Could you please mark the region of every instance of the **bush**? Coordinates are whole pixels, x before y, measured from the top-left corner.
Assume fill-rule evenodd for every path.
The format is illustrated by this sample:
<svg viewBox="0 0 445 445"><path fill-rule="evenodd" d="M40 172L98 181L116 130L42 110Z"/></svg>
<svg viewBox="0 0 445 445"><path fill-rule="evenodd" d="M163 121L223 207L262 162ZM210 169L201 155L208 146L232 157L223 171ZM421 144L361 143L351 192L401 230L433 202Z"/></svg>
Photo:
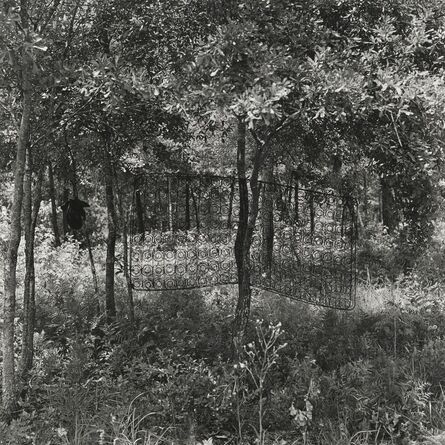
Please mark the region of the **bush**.
<svg viewBox="0 0 445 445"><path fill-rule="evenodd" d="M416 309L393 305L372 314L358 312L340 313L285 300L267 293L254 293L252 318L263 318L262 329L282 323L279 344L288 343L274 357L264 377L261 395L248 369L258 376L263 365L257 323L250 323L246 339L246 355L235 367L230 355L231 324L236 292L234 286L212 290L154 294L137 304L135 326L122 317L109 325L94 313L94 305L77 286L78 276L63 276L39 302L39 325L44 331L36 336L35 365L29 380L27 397L22 402L23 414L9 427L3 426L3 439L15 444L42 443L126 444L166 438L173 443L183 443L192 438L202 439L212 437L215 444L237 439L252 442L256 439L292 442L349 444L415 440L444 427L445 317L439 306L418 304ZM419 292L420 282L403 280L398 283L397 292L422 301L429 296ZM69 287L60 306L49 305L57 290L63 292L64 285ZM258 431L260 399L262 408L262 434ZM57 268L54 264L49 274L56 274ZM76 250L71 246L65 248L74 254ZM72 271L81 274L82 267Z"/></svg>
<svg viewBox="0 0 445 445"><path fill-rule="evenodd" d="M418 369L419 374L431 385L431 390L438 398L443 394L443 390L445 387L445 338L437 338L439 339L430 340L420 351L416 351L413 355L413 361Z"/></svg>

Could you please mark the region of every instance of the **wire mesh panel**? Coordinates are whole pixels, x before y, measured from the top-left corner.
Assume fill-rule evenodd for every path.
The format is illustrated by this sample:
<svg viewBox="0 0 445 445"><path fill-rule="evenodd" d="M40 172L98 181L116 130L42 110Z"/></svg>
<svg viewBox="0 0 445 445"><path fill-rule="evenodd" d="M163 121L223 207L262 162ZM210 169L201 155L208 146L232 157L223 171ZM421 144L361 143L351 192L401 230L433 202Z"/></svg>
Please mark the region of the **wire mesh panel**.
<svg viewBox="0 0 445 445"><path fill-rule="evenodd" d="M145 180L136 189L133 210L133 231L139 232L132 235L131 252L132 265L131 269L132 281L135 289L156 290L166 290L181 289L236 283L236 267L233 252L233 246L236 233L236 226L234 222L238 199L235 180L230 181L226 178L204 177L166 177L155 181Z"/></svg>
<svg viewBox="0 0 445 445"><path fill-rule="evenodd" d="M344 309L352 308L355 302L356 274L355 260L356 254L355 205L353 200L339 197L331 193L324 193L302 189L295 185L287 185L272 183L261 183L262 192L259 219L252 250L252 283L259 288L266 289L288 297L322 306Z"/></svg>
<svg viewBox="0 0 445 445"><path fill-rule="evenodd" d="M237 283L237 275L234 247L238 223L239 193L237 178L208 176L163 176L156 178L137 178L132 211L131 261L130 273L134 288L138 290L174 290ZM260 182L260 208L251 251L252 285L290 298L339 309L348 309L354 306L356 282L355 259L355 206L354 201L331 194L302 189L297 185Z"/></svg>

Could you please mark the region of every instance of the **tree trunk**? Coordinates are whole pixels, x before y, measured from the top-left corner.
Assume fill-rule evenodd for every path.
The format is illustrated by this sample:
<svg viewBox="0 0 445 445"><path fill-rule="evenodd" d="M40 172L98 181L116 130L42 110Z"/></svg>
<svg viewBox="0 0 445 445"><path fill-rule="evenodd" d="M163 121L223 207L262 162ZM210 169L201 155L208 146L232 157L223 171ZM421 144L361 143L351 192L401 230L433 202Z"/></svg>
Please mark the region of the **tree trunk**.
<svg viewBox="0 0 445 445"><path fill-rule="evenodd" d="M366 171L364 171L363 176L363 203L364 221L364 225L367 226L368 220L369 203L368 192L368 175Z"/></svg>
<svg viewBox="0 0 445 445"><path fill-rule="evenodd" d="M236 354L240 351L250 314L251 298L251 264L250 253L255 226L258 214L260 189L258 181L264 148L256 147L251 177L249 182L251 194L250 200L247 186L245 153L246 151L246 124L243 118L238 118L238 125L237 150L237 167L239 182L240 210L238 228L235 243L235 257L237 266L239 295L235 312L233 339Z"/></svg>
<svg viewBox="0 0 445 445"><path fill-rule="evenodd" d="M105 136L103 155L104 153L104 168L105 190L107 213L108 232L107 241L106 269L105 286L105 305L107 321L109 322L113 321L116 315L115 296L114 289L115 251L117 232L116 214L114 198L113 172L110 149L110 137L107 133Z"/></svg>
<svg viewBox="0 0 445 445"><path fill-rule="evenodd" d="M9 232L9 238L4 275L4 313L3 336L3 363L2 386L2 399L3 413L2 417L6 420L10 419L16 408L15 364L14 359L14 325L16 302L16 291L17 281L16 274L18 249L20 244L21 232L21 214L23 198L23 187L26 153L26 148L29 142L31 112L32 108L32 91L31 80L32 62L28 50L24 48L21 74L22 96L22 114L18 136L14 177L14 189ZM30 44L31 39L29 33L28 5L26 0L21 0L21 13L22 27L26 33L25 41Z"/></svg>
<svg viewBox="0 0 445 445"><path fill-rule="evenodd" d="M171 233L173 230L173 210L171 192L171 179L169 176L167 179L167 192L168 220L168 229Z"/></svg>
<svg viewBox="0 0 445 445"><path fill-rule="evenodd" d="M234 248L238 279L238 300L235 314L233 338L236 353L241 345L245 327L248 321L250 302L251 298L249 258L246 258L246 254L244 250L244 242L246 237L248 222L249 204L249 200L246 175L246 162L245 158L246 146L246 125L244 121L239 118L237 129L237 170L239 185L239 214L238 225Z"/></svg>
<svg viewBox="0 0 445 445"><path fill-rule="evenodd" d="M195 215L196 229L199 234L200 231L200 224L199 211L197 201L194 193L192 188L190 191Z"/></svg>
<svg viewBox="0 0 445 445"><path fill-rule="evenodd" d="M334 155L332 161L331 185L331 186L335 191L336 193L341 195L342 193L342 178L341 171L343 163L341 157L338 155Z"/></svg>
<svg viewBox="0 0 445 445"><path fill-rule="evenodd" d="M131 325L134 326L135 320L134 302L133 293L133 289L130 276L130 269L129 258L128 239L127 218L123 216L123 262L124 274L126 281L127 290L128 306L128 314L129 320Z"/></svg>
<svg viewBox="0 0 445 445"><path fill-rule="evenodd" d="M311 241L312 243L313 239L315 228L315 216L314 197L314 192L310 191L309 197L310 217L310 231Z"/></svg>
<svg viewBox="0 0 445 445"><path fill-rule="evenodd" d="M23 304L23 325L20 370L20 375L23 381L27 378L28 373L32 368L34 353L34 337L35 315L35 263L34 259L35 237L35 233L42 194L43 168L39 170L35 191L34 202L32 202L32 172L33 168L31 158L31 153L28 153L28 165L25 178L23 211L24 215L25 243L25 263L26 267L24 283Z"/></svg>
<svg viewBox="0 0 445 445"><path fill-rule="evenodd" d="M380 181L381 185L381 195L382 217L383 226L387 227L389 233L393 232L397 226L398 222L397 214L394 196L392 187L390 179L381 177Z"/></svg>
<svg viewBox="0 0 445 445"><path fill-rule="evenodd" d="M190 205L190 187L188 178L186 179L185 200L185 229L186 231L190 230L191 226Z"/></svg>
<svg viewBox="0 0 445 445"><path fill-rule="evenodd" d="M58 222L57 214L56 197L55 190L54 175L51 161L48 161L48 176L49 190L51 206L51 220L54 236L54 243L56 247L60 246L61 242L60 241L60 236Z"/></svg>
<svg viewBox="0 0 445 445"><path fill-rule="evenodd" d="M276 198L277 202L276 201L277 210L279 213L280 221L286 221L289 215L286 201L286 197L283 194L283 188L281 185L278 189L278 192L275 198Z"/></svg>
<svg viewBox="0 0 445 445"><path fill-rule="evenodd" d="M127 306L128 318L131 325L134 326L135 320L134 306L133 289L131 281L130 272L129 256L128 239L128 218L124 211L123 201L121 196L122 195L118 194L118 204L120 216L122 230L123 266L123 271L126 282L127 292Z"/></svg>
<svg viewBox="0 0 445 445"><path fill-rule="evenodd" d="M149 224L150 230L154 229L158 229L162 231L164 228L164 221L162 216L164 213L162 206L160 188L157 188L154 193L155 194L154 198L153 211L150 216L151 224Z"/></svg>
<svg viewBox="0 0 445 445"><path fill-rule="evenodd" d="M135 199L136 215L137 231L142 237L144 239L145 230L144 213L140 188L140 183L139 178L136 177L134 181L135 189Z"/></svg>
<svg viewBox="0 0 445 445"><path fill-rule="evenodd" d="M70 158L72 167L71 170L71 181L73 196L74 198L78 198L77 174L77 164L76 159L73 153L69 144L68 139L67 133L65 130L64 133L65 146Z"/></svg>
<svg viewBox="0 0 445 445"><path fill-rule="evenodd" d="M64 238L66 241L66 235L69 231L68 223L67 222L65 212L63 212L63 222L62 220L63 226L63 230ZM66 186L63 191L62 200L63 202L61 203L66 203L69 199L70 193L69 195L69 190Z"/></svg>
<svg viewBox="0 0 445 445"><path fill-rule="evenodd" d="M33 271L34 261L33 244L31 235L32 215L32 172L31 151L29 145L28 148L24 181L23 214L23 221L25 236L25 271L23 295L23 324L22 339L21 358L19 368L19 373L22 379L26 378L28 364L30 356L28 341L28 327L31 321L31 305L30 301L31 287L31 283L34 279L34 269Z"/></svg>
<svg viewBox="0 0 445 445"><path fill-rule="evenodd" d="M300 189L299 180L299 175L298 171L295 171L294 174L294 222L298 224L299 220L299 187Z"/></svg>
<svg viewBox="0 0 445 445"><path fill-rule="evenodd" d="M273 256L274 236L273 205L273 163L269 159L266 164L263 179L264 183L262 204L261 209L262 231L262 270L266 275L267 280L271 278L271 272Z"/></svg>

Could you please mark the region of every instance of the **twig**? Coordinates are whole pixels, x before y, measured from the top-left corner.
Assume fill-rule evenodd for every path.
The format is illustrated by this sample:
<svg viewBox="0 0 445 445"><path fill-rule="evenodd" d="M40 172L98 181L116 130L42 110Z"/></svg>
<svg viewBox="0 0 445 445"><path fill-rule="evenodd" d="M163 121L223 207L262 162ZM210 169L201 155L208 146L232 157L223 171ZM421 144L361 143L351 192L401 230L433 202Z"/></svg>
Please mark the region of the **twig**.
<svg viewBox="0 0 445 445"><path fill-rule="evenodd" d="M391 111L390 114L391 118L394 128L397 138L399 144L402 149L403 147L403 145L397 129L397 127L394 119L393 114Z"/></svg>

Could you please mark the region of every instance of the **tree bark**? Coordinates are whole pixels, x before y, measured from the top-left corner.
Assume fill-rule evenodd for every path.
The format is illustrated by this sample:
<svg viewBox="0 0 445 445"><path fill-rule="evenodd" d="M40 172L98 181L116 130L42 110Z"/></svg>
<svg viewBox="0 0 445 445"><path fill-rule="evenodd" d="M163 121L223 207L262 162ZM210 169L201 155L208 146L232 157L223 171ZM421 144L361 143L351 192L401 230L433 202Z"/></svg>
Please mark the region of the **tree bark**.
<svg viewBox="0 0 445 445"><path fill-rule="evenodd" d="M334 155L332 161L331 183L331 187L335 190L337 194L342 194L342 178L341 171L343 163L341 157L338 155Z"/></svg>
<svg viewBox="0 0 445 445"><path fill-rule="evenodd" d="M237 168L239 184L240 208L238 227L235 243L235 257L238 275L238 288L239 294L235 314L233 334L233 341L235 349L235 353L239 353L243 340L250 314L251 298L251 266L250 253L259 207L259 199L260 191L258 182L264 148L256 146L251 177L249 182L251 195L250 200L247 186L246 169L246 124L243 118L239 118L237 129Z"/></svg>
<svg viewBox="0 0 445 445"><path fill-rule="evenodd" d="M124 211L123 201L121 196L122 195L118 194L118 204L120 216L122 230L123 266L123 271L126 282L127 292L127 306L128 318L131 326L134 326L135 320L134 306L133 289L131 281L130 272L128 240L128 218Z"/></svg>
<svg viewBox="0 0 445 445"><path fill-rule="evenodd" d="M78 198L78 193L77 172L77 162L69 144L67 133L65 130L64 134L65 146L69 155L71 162L72 169L71 170L71 181L73 196L74 198Z"/></svg>
<svg viewBox="0 0 445 445"><path fill-rule="evenodd" d="M137 229L138 233L142 235L142 239L144 239L145 230L144 213L140 188L140 183L139 178L135 177L134 181L135 191L135 197L136 217Z"/></svg>
<svg viewBox="0 0 445 445"><path fill-rule="evenodd" d="M299 175L298 171L295 171L294 174L294 223L298 224L299 220L299 191L300 187L299 180Z"/></svg>
<svg viewBox="0 0 445 445"><path fill-rule="evenodd" d="M191 226L190 205L190 188L189 181L190 180L186 179L185 200L185 229L186 231L190 230Z"/></svg>
<svg viewBox="0 0 445 445"><path fill-rule="evenodd" d="M30 300L31 288L31 282L34 281L34 272L33 267L34 263L33 244L31 237L32 214L32 172L31 151L28 145L24 182L23 213L23 222L25 238L25 271L23 295L23 324L22 339L21 358L19 368L19 373L23 379L26 378L28 361L30 354L28 342L28 327L31 321L31 304Z"/></svg>
<svg viewBox="0 0 445 445"><path fill-rule="evenodd" d="M262 270L266 275L267 280L271 278L271 272L273 256L274 234L273 207L273 164L271 160L268 160L265 166L263 178L264 183L262 204L261 209L262 233Z"/></svg>
<svg viewBox="0 0 445 445"><path fill-rule="evenodd" d="M23 60L21 68L22 104L22 113L18 136L14 177L14 189L9 232L9 238L4 275L4 313L3 336L3 363L2 386L2 416L5 420L9 420L15 411L17 402L14 355L14 323L16 308L16 292L17 280L16 276L17 258L21 235L21 216L23 197L23 186L26 155L26 148L29 143L30 123L32 104L32 87L31 83L32 61L28 50L24 45L23 50ZM31 39L29 31L28 2L25 0L21 0L21 15L22 27L26 34L25 41L30 45Z"/></svg>
<svg viewBox="0 0 445 445"><path fill-rule="evenodd" d="M366 226L368 222L369 199L368 196L368 175L366 171L364 171L363 176L363 201L364 221L364 225Z"/></svg>
<svg viewBox="0 0 445 445"><path fill-rule="evenodd" d="M281 185L278 189L278 194L277 192L276 198L277 202L276 203L278 213L279 211L280 221L286 221L289 215L288 210L285 194L283 194L283 188Z"/></svg>
<svg viewBox="0 0 445 445"><path fill-rule="evenodd" d="M381 195L382 217L382 222L385 227L387 227L389 233L393 233L397 226L398 222L396 207L391 180L387 178L380 178L381 188Z"/></svg>
<svg viewBox="0 0 445 445"><path fill-rule="evenodd" d="M311 242L314 235L315 229L315 215L314 196L314 192L310 190L309 194L309 198L310 218L310 230Z"/></svg>
<svg viewBox="0 0 445 445"><path fill-rule="evenodd" d="M63 221L62 219L63 229L64 238L66 241L66 235L69 231L68 223L67 222L65 212L63 212ZM69 199L70 194L69 193L69 189L65 186L63 191L62 200L63 201L62 204L66 203Z"/></svg>
<svg viewBox="0 0 445 445"><path fill-rule="evenodd" d="M104 163L105 194L106 198L107 216L108 229L107 244L106 266L105 289L105 305L107 321L112 322L116 315L115 297L114 286L115 282L114 278L115 264L115 250L117 234L117 222L114 198L113 172L110 149L110 135L106 134L104 138L104 147L103 151Z"/></svg>
<svg viewBox="0 0 445 445"><path fill-rule="evenodd" d="M249 206L249 199L246 175L246 162L245 158L246 146L246 125L244 121L239 118L237 130L237 170L239 185L239 216L237 232L234 249L237 268L238 282L238 299L235 313L233 339L235 349L235 353L239 353L241 348L245 329L247 325L250 311L251 296L250 273L250 260L245 249L245 244L248 226Z"/></svg>
<svg viewBox="0 0 445 445"><path fill-rule="evenodd" d="M25 244L25 273L23 299L23 320L22 343L20 365L20 376L24 381L32 367L34 354L34 337L35 315L35 260L34 256L35 242L35 233L42 195L43 168L39 170L34 195L34 201L32 201L32 173L33 167L31 159L31 153L28 151L28 164L25 177L23 210L24 214Z"/></svg>
<svg viewBox="0 0 445 445"><path fill-rule="evenodd" d="M124 217L123 224L123 262L124 274L126 281L127 291L128 305L128 315L130 324L134 327L135 319L134 302L133 293L133 289L130 276L129 252L128 245L128 238L127 219L128 218Z"/></svg>
<svg viewBox="0 0 445 445"><path fill-rule="evenodd" d="M173 233L173 208L172 204L171 187L171 179L169 176L167 179L167 192L168 220L168 230Z"/></svg>
<svg viewBox="0 0 445 445"><path fill-rule="evenodd" d="M54 243L56 247L60 246L61 242L60 241L60 235L58 223L57 212L56 198L54 178L54 174L52 165L51 161L48 161L48 176L49 190L51 206L51 220L54 236Z"/></svg>
<svg viewBox="0 0 445 445"><path fill-rule="evenodd" d="M193 189L190 189L190 193L192 200L194 211L195 215L196 229L199 234L200 230L200 222L198 205Z"/></svg>

